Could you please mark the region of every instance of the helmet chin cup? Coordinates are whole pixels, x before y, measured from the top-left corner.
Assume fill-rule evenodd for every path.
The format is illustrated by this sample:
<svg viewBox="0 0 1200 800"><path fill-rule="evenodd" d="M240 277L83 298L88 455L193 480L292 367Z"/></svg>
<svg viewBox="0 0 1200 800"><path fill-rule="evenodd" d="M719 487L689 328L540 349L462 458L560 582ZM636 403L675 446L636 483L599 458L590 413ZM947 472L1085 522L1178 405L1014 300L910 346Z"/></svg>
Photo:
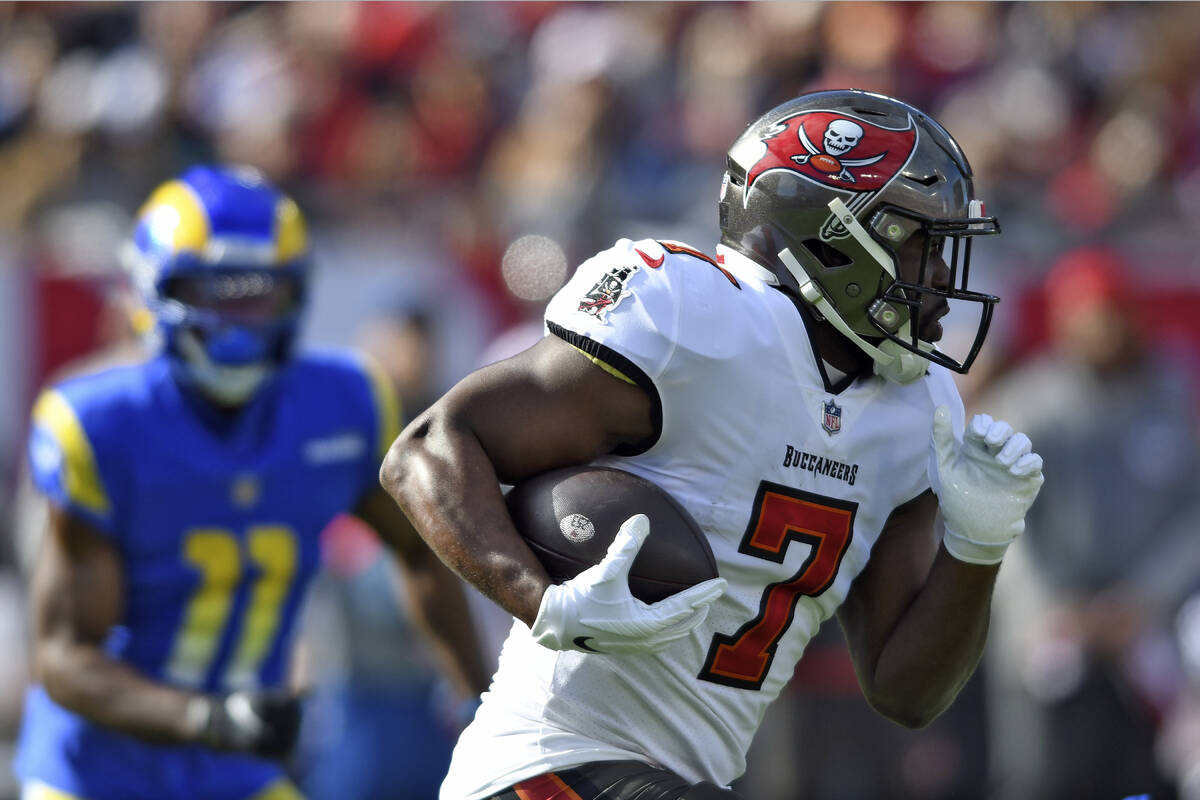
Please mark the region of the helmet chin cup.
<svg viewBox="0 0 1200 800"><path fill-rule="evenodd" d="M903 384L914 382L925 374L929 364L929 360L904 348L896 342L886 339L877 346L853 331L825 296L814 280L803 281L800 287L801 297L829 323L872 359L874 373L894 383ZM788 249L779 252L779 258L794 273L800 272L800 266ZM931 352L934 345L919 340L918 346L922 351ZM899 335L908 336L909 326L907 321L899 331Z"/></svg>
<svg viewBox="0 0 1200 800"><path fill-rule="evenodd" d="M891 382L903 385L911 383L919 379L925 374L930 362L924 358L906 350L893 341L886 340L880 344L878 351L891 356L891 360L885 361L873 357L873 370L875 374ZM924 349L927 343L920 341L920 346Z"/></svg>
<svg viewBox="0 0 1200 800"><path fill-rule="evenodd" d="M265 361L238 365L224 365L214 362L200 340L192 331L184 329L177 332L176 342L180 358L179 363L187 380L204 396L220 405L234 407L245 405L261 387L274 371L274 367Z"/></svg>

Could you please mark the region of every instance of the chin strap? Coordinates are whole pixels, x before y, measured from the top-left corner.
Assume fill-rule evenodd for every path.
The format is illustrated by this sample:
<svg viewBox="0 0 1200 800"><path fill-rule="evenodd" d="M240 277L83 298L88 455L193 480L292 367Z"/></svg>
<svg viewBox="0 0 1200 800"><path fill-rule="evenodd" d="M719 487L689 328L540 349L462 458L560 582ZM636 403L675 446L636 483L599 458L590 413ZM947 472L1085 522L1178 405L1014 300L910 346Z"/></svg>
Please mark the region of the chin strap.
<svg viewBox="0 0 1200 800"><path fill-rule="evenodd" d="M897 277L892 257L881 245L874 240L840 198L834 198L827 205L833 217L841 223L855 240L879 265L894 281Z"/></svg>
<svg viewBox="0 0 1200 800"><path fill-rule="evenodd" d="M784 249L777 256L797 280L802 298L846 337L873 360L875 374L895 383L904 384L911 383L924 375L928 365L928 360L905 349L892 340L885 340L877 347L852 330L818 285L808 274L796 258L788 249ZM875 241L841 199L835 197L827 205L834 219L842 225L861 248L892 278L896 278L894 263L887 251ZM910 323L906 322L896 334L900 337L910 336ZM918 347L932 352L931 344L919 340Z"/></svg>
<svg viewBox="0 0 1200 800"><path fill-rule="evenodd" d="M799 281L801 297L841 333L873 360L875 374L895 383L906 384L919 379L925 372L928 365L927 360L906 350L891 340L885 340L878 348L851 329L817 284L807 274L794 256L785 248L777 256ZM898 333L901 337L909 335L909 323L905 323ZM932 350L932 345L919 341L920 348Z"/></svg>
<svg viewBox="0 0 1200 800"><path fill-rule="evenodd" d="M881 345L880 349L884 351L891 351L895 358L890 363L884 364L877 360L874 363L874 373L894 383L903 384L911 383L922 377L926 372L930 363L927 359L906 350L891 340L885 340ZM933 351L933 345L918 339L918 347L924 351ZM899 335L907 335L908 329L907 323Z"/></svg>
<svg viewBox="0 0 1200 800"><path fill-rule="evenodd" d="M890 340L885 340L877 347L852 330L816 283L807 273L794 255L787 248L777 253L780 260L797 281L802 299L820 315L873 360L875 374L890 381L901 384L911 383L924 375L928 367L928 360L907 350ZM895 277L894 266L886 251L874 241L841 200L836 198L827 204L834 215L847 229L864 250L891 276ZM740 269L747 270L769 285L779 285L779 278L771 271L731 249L718 243L717 250L728 261L736 263ZM911 335L907 322L896 334L902 337ZM917 341L921 350L932 351L934 346L924 341Z"/></svg>

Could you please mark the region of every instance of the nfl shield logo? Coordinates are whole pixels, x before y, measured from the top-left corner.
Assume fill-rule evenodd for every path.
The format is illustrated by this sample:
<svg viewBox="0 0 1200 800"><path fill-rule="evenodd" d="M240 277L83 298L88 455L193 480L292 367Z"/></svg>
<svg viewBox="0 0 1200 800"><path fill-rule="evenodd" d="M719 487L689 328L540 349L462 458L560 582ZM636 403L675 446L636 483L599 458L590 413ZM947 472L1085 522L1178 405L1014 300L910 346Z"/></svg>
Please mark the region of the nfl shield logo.
<svg viewBox="0 0 1200 800"><path fill-rule="evenodd" d="M234 477L231 487L231 498L234 505L239 508L250 508L257 504L261 495L261 489L260 482L254 474L243 473Z"/></svg>
<svg viewBox="0 0 1200 800"><path fill-rule="evenodd" d="M838 433L841 429L842 408L838 406L834 400L830 400L822 404L823 415L822 416L822 428L830 435Z"/></svg>

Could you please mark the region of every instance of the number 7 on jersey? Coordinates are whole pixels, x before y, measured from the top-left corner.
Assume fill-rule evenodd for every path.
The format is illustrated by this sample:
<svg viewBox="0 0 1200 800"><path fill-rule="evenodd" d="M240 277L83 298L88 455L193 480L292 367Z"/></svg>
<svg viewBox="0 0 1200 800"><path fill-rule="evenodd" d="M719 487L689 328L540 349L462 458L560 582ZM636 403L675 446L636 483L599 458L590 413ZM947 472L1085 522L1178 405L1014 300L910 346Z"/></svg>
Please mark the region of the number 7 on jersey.
<svg viewBox="0 0 1200 800"><path fill-rule="evenodd" d="M779 641L792 621L796 604L801 596L816 597L828 589L836 575L851 539L857 503L825 497L762 480L755 497L754 510L739 548L740 553L782 564L791 541L798 541L810 546L810 553L797 572L788 580L767 585L760 601L759 613L732 635L718 634L713 637L700 679L738 688L759 690L767 674Z"/></svg>

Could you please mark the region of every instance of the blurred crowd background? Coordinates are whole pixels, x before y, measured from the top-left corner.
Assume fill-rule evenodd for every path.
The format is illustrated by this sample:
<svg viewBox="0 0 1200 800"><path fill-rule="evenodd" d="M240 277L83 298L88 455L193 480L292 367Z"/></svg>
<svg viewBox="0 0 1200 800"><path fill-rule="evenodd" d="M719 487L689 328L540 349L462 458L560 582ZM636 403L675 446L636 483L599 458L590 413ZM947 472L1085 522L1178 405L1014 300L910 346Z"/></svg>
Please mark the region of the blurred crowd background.
<svg viewBox="0 0 1200 800"><path fill-rule="evenodd" d="M313 343L354 344L374 352L394 377L410 417L474 366L519 350L540 335L540 306L579 262L623 236L680 239L707 251L717 240L716 202L725 151L748 120L806 89L857 87L890 93L928 111L957 137L975 168L978 192L1005 232L976 246L972 286L1004 297L983 356L961 385L969 410L990 410L1027 430L1046 459L1047 483L1021 546L1003 569L990 654L956 706L926 731L908 732L875 718L857 694L836 626L826 626L758 739L742 789L754 800L901 798L1200 798L1200 461L1193 385L1200 368L1200 6L1193 3L631 3L334 3L0 3L0 439L0 643L0 739L12 739L27 675L22 572L38 536L21 478L28 409L37 388L68 363L131 339L117 255L138 205L154 186L192 163L216 160L253 164L294 194L308 215L318 263L306 338ZM381 611L391 581L368 537L346 524L330 528L330 579L315 596L305 667L316 685L438 683L394 612ZM326 757L365 724L345 693L331 692L306 743L312 797L396 797L348 790L347 773L377 755ZM504 626L484 611L482 627L493 642ZM0 798L17 796L6 768L0 766Z"/></svg>

